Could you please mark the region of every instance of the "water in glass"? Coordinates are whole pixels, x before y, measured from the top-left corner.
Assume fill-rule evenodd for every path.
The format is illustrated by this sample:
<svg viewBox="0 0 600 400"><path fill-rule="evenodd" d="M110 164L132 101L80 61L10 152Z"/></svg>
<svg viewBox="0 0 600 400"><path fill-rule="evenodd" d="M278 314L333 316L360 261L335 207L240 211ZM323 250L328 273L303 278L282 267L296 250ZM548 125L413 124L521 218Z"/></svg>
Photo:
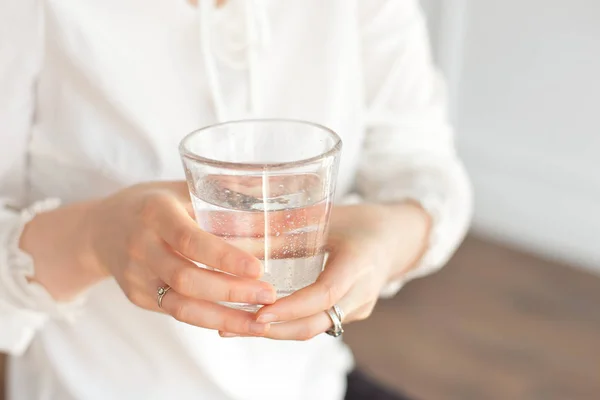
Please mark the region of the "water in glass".
<svg viewBox="0 0 600 400"><path fill-rule="evenodd" d="M191 196L197 221L202 229L222 238L256 256L264 264L265 274L261 279L270 283L276 288L278 298L288 295L314 282L322 270L325 253L326 230L330 206L329 185L324 185L317 174L305 173L291 173L274 174L266 172L260 175L206 175L191 188ZM255 312L258 307L253 305L228 303L227 305Z"/></svg>

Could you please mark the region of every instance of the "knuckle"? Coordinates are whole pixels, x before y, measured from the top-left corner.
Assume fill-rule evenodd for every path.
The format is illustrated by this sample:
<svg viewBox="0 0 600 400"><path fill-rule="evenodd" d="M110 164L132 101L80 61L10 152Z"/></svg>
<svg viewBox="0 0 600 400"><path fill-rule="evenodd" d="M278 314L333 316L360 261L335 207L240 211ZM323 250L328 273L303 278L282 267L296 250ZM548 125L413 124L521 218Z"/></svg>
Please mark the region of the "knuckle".
<svg viewBox="0 0 600 400"><path fill-rule="evenodd" d="M240 321L236 318L223 318L218 324L218 329L223 331L235 333L245 333L250 332L250 321Z"/></svg>
<svg viewBox="0 0 600 400"><path fill-rule="evenodd" d="M300 341L305 342L313 338L311 337L305 336L301 336L296 340Z"/></svg>
<svg viewBox="0 0 600 400"><path fill-rule="evenodd" d="M127 254L131 260L140 261L144 259L144 255L146 251L146 244L142 234L135 234L130 236L126 244L127 248Z"/></svg>
<svg viewBox="0 0 600 400"><path fill-rule="evenodd" d="M144 303L145 298L144 294L137 290L133 289L134 290L130 290L126 291L126 295L129 301L135 305L141 307Z"/></svg>
<svg viewBox="0 0 600 400"><path fill-rule="evenodd" d="M254 303L257 301L257 297L256 292L250 289L240 282L238 283L224 282L222 286L220 284L218 289L219 293L214 296L220 300L235 303Z"/></svg>
<svg viewBox="0 0 600 400"><path fill-rule="evenodd" d="M226 246L219 246L214 249L215 253L215 263L216 265L214 267L222 271L228 269L229 261L228 261L230 257L229 256L231 253L224 247Z"/></svg>
<svg viewBox="0 0 600 400"><path fill-rule="evenodd" d="M193 291L193 277L189 268L176 268L173 273L170 280L170 286L179 293L186 295L190 295Z"/></svg>
<svg viewBox="0 0 600 400"><path fill-rule="evenodd" d="M143 222L147 224L155 220L159 211L164 203L164 194L158 193L149 193L142 201L139 213L140 218Z"/></svg>
<svg viewBox="0 0 600 400"><path fill-rule="evenodd" d="M181 322L187 322L189 319L189 309L184 302L181 302L174 306L171 314L173 318Z"/></svg>
<svg viewBox="0 0 600 400"><path fill-rule="evenodd" d="M339 293L340 291L338 286L332 281L322 281L322 289L325 306L325 310L331 307L339 300Z"/></svg>
<svg viewBox="0 0 600 400"><path fill-rule="evenodd" d="M310 340L320 333L321 332L316 332L316 330L311 326L307 326L300 330L300 331L298 335L298 340L302 341L306 341Z"/></svg>
<svg viewBox="0 0 600 400"><path fill-rule="evenodd" d="M123 271L123 278L126 285L131 285L137 281L138 279L137 273L135 269L130 266L127 266Z"/></svg>
<svg viewBox="0 0 600 400"><path fill-rule="evenodd" d="M177 250L184 254L189 254L193 249L194 232L187 227L182 226L177 229L175 233L175 243L177 247Z"/></svg>
<svg viewBox="0 0 600 400"><path fill-rule="evenodd" d="M239 291L234 287L230 286L226 286L223 290L224 291L223 296L226 302L244 302L243 296L241 296Z"/></svg>
<svg viewBox="0 0 600 400"><path fill-rule="evenodd" d="M298 308L291 308L287 313L285 317L288 320L295 320L301 318L305 316L303 312Z"/></svg>
<svg viewBox="0 0 600 400"><path fill-rule="evenodd" d="M375 305L375 303L369 303L361 308L356 314L356 319L359 320L364 320L368 318L372 315Z"/></svg>
<svg viewBox="0 0 600 400"><path fill-rule="evenodd" d="M188 202L184 203L184 208L187 214L190 218L195 219L195 211L193 207L193 205L190 200L190 202Z"/></svg>

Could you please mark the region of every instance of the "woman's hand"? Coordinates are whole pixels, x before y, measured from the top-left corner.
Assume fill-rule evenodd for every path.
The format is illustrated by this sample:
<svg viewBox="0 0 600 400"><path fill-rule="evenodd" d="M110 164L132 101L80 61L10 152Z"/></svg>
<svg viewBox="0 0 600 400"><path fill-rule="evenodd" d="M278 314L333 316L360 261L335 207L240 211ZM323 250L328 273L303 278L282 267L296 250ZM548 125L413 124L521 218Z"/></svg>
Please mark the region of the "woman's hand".
<svg viewBox="0 0 600 400"><path fill-rule="evenodd" d="M268 305L276 300L275 290L270 284L257 280L263 273L263 266L256 257L200 229L192 217L193 213L185 181L135 185L102 200L86 206L70 206L75 209L85 209L76 215L83 220L73 232L77 237L64 238L60 243L71 242L76 244L70 248L62 249L62 254L71 252L78 261L68 263L79 267L77 271L60 271L49 266L62 264L57 262L47 264L44 260L65 258L52 256L50 247L62 248L66 246L48 246L42 251L35 247L36 243L48 242L51 237L47 227L52 225L53 213L40 214L27 229L22 240L22 247L33 255L36 262L36 279L54 294L59 293L57 285L74 292L74 287L64 287L69 276L113 276L131 302L144 309L168 313L178 320L201 327L243 334L265 334L269 324L256 322L253 314L222 306L216 302L237 302ZM166 284L172 288L164 297L161 310L157 303L157 288ZM54 213L63 216L63 225L69 222L69 207ZM222 272L199 268L191 260L210 266Z"/></svg>
<svg viewBox="0 0 600 400"><path fill-rule="evenodd" d="M325 311L337 303L345 314L344 323L365 319L370 315L379 297L380 291L389 281L399 278L417 263L426 247L427 237L429 233L430 219L426 212L418 206L410 203L395 205L365 205L337 207L333 210L329 238L329 247L330 255L326 266L316 283L270 305L264 307L257 313L257 321L265 323L274 322L267 333L261 336L275 339L294 340L307 340L331 328L332 322ZM222 336L238 336L230 332L221 332Z"/></svg>
<svg viewBox="0 0 600 400"><path fill-rule="evenodd" d="M264 334L269 325L254 321L251 314L223 306L216 302L235 302L257 304L269 304L275 301L275 289L267 283L257 280L262 274L262 265L258 259L219 238L201 230L192 218L193 212L185 182L138 185L110 197L98 204L89 218L91 253L95 255L98 265L107 269L115 278L131 302L145 309L157 311L165 311L180 321L209 329L228 330L244 334ZM172 287L162 302L162 310L157 306L157 288L166 284ZM219 270L215 271L199 268L190 259Z"/></svg>

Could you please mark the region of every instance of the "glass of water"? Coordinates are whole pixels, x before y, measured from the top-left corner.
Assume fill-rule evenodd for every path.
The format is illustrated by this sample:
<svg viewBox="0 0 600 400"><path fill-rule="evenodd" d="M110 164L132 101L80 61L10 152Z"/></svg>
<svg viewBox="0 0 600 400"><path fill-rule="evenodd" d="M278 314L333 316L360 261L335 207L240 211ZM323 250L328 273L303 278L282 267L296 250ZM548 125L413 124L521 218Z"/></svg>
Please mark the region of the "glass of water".
<svg viewBox="0 0 600 400"><path fill-rule="evenodd" d="M331 210L342 143L338 135L326 127L308 122L279 119L260 119L229 122L206 127L191 133L181 141L180 150L197 223L203 229L254 255L263 263L265 273L261 279L270 283L275 287L279 299L313 283L323 269L330 211ZM255 312L260 306L248 304L226 303L229 306Z"/></svg>

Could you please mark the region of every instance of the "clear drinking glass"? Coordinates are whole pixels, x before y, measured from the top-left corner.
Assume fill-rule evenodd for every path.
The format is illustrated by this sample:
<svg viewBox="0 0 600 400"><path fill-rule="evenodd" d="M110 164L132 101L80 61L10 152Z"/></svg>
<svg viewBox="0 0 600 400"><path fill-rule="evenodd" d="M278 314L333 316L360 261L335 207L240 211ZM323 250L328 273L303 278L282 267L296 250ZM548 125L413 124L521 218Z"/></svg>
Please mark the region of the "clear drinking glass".
<svg viewBox="0 0 600 400"><path fill-rule="evenodd" d="M261 279L270 283L276 288L278 298L286 296L314 282L323 269L330 211L332 204L342 143L338 135L326 127L308 122L279 119L234 121L210 126L191 133L181 141L180 150L197 222L202 229L215 235L256 256L263 263L265 272ZM228 306L255 312L260 306L227 302Z"/></svg>

